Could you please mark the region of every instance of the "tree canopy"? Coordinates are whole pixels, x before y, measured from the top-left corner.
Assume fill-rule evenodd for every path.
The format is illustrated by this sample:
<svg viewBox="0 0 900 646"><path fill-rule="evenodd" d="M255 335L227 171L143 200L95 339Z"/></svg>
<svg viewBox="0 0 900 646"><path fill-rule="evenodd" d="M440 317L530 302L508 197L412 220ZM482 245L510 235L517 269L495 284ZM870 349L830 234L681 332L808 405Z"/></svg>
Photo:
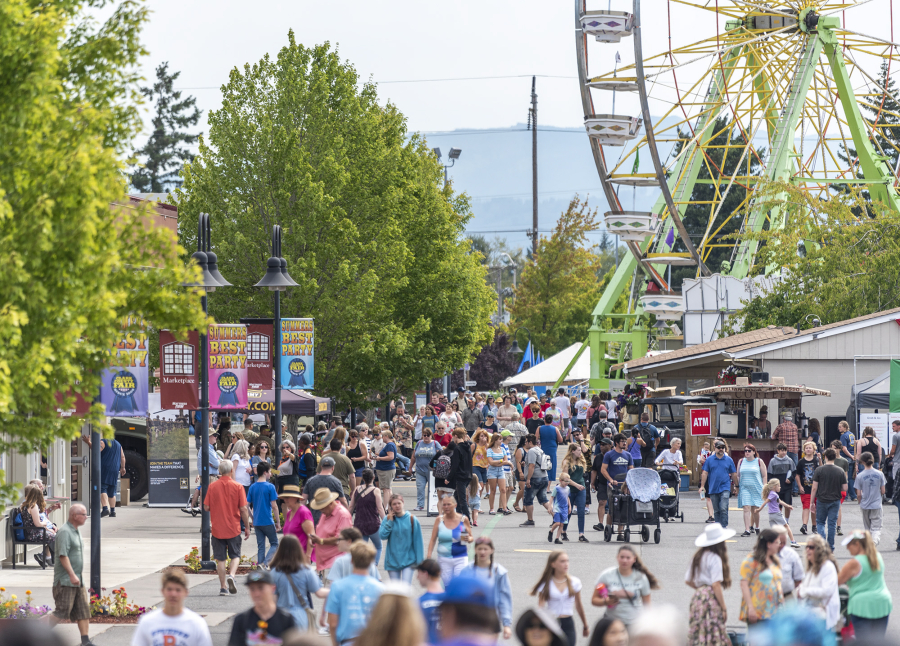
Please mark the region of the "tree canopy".
<svg viewBox="0 0 900 646"><path fill-rule="evenodd" d="M143 53L137 34L148 13L142 4L128 0L107 4L104 23L89 18L98 3L71 0L38 5L27 0L0 2L0 156L0 238L4 251L0 258L0 428L0 454L11 449L29 453L57 438L69 440L79 435L82 419L58 419L56 393L79 393L90 402L99 390L101 372L108 364L108 352L121 336L121 321L127 315L142 316L150 325L184 331L205 324L198 297L177 287L197 272L186 266L170 232L143 229L140 210L109 208L126 194L121 159L139 128L136 64ZM105 424L99 405L94 407L89 420Z"/></svg>
<svg viewBox="0 0 900 646"><path fill-rule="evenodd" d="M887 209L876 218L857 217L857 213L866 213L867 202L860 191L839 194L824 202L796 187L785 184L771 184L760 188L760 200L771 200L780 191L785 191L787 199L778 205L786 210L786 225L782 231L764 232L756 235L763 243L754 266L758 274L768 267L781 267L782 279L771 281L766 295L752 299L732 322L732 331L748 331L769 325L796 325L808 315L816 315L824 325L900 306L900 215Z"/></svg>
<svg viewBox="0 0 900 646"><path fill-rule="evenodd" d="M511 328L522 326L529 328L536 348L546 357L576 342L584 341L591 322L591 314L601 295L607 281L597 277L604 263L604 255L593 252L587 245L587 232L598 228L597 211L589 208L588 203L577 196L572 199L567 210L561 215L551 236L539 239L534 262L526 266L519 282L515 301L509 309L512 315Z"/></svg>
<svg viewBox="0 0 900 646"><path fill-rule="evenodd" d="M153 85L141 89L143 96L154 105L155 112L151 121L152 131L145 145L134 153L140 158L131 178L132 186L139 192L160 193L169 191L181 185L180 171L184 163L192 161L193 155L188 147L197 143L200 134L190 134L185 130L198 124L202 112L196 107L196 99L189 95L182 98L182 92L174 89L174 84L181 72L168 73L168 62L164 62L156 68L156 80Z"/></svg>
<svg viewBox="0 0 900 646"><path fill-rule="evenodd" d="M193 163L184 167L184 184L177 192L183 245L193 246L198 212L214 213L212 241L222 274L236 286L218 291L209 298L211 314L224 323L248 316L272 316L271 293L254 287L265 272L273 223L284 227L282 254L287 260L289 273L299 286L282 293L282 316L316 318L316 391L335 397L342 404L360 405L421 387L428 379L460 367L493 338L488 322L495 298L485 282L485 271L462 233L470 216L468 199L443 186L443 170L420 136L407 133L405 118L393 104L378 105L375 85L360 81L357 71L326 43L309 48L297 43L292 32L278 55L232 71L223 91L222 108L209 114L210 131Z"/></svg>

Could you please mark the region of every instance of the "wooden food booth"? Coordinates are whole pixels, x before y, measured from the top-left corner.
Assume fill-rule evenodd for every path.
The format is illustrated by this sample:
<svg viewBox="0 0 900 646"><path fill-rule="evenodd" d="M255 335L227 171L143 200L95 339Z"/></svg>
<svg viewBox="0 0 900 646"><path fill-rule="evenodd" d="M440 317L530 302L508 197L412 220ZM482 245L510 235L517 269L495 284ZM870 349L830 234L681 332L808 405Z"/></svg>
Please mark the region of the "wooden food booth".
<svg viewBox="0 0 900 646"><path fill-rule="evenodd" d="M686 454L698 456L703 442L713 437L723 437L729 446L731 456L735 463L744 456L743 446L747 441L755 446L761 459L767 464L776 454L776 446L779 442L755 423L763 400L777 400L777 409L770 412L769 419L772 435L785 414L789 414L801 434L801 449L803 438L807 436L803 428L801 403L803 395L831 396L830 391L812 388L802 385L786 385L782 377L773 377L770 383L750 383L748 377L738 377L735 384L710 387L691 391L693 396L710 396L724 404L724 410L718 414L718 428L710 431L709 437L693 434L691 413L686 410L686 441L689 445ZM709 417L715 418L715 407Z"/></svg>

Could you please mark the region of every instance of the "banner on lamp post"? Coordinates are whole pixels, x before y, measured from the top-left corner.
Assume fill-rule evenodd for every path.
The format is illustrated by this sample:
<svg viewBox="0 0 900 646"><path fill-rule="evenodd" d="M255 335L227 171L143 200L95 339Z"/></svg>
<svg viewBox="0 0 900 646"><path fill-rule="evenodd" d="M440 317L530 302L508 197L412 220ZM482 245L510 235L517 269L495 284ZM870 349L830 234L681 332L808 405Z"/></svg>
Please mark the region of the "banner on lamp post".
<svg viewBox="0 0 900 646"><path fill-rule="evenodd" d="M195 410L199 408L199 332L190 330L185 341L180 341L169 330L160 330L160 402L162 410Z"/></svg>
<svg viewBox="0 0 900 646"><path fill-rule="evenodd" d="M216 410L247 409L247 326L240 324L215 324L208 327L209 384L210 408Z"/></svg>
<svg viewBox="0 0 900 646"><path fill-rule="evenodd" d="M106 417L146 417L148 413L149 371L149 354L148 337L143 319L129 316L122 320L123 335L119 342L110 351L110 367L104 370L101 376L100 402L106 407ZM138 331L127 331L133 327L138 327Z"/></svg>
<svg viewBox="0 0 900 646"><path fill-rule="evenodd" d="M270 390L274 388L273 362L273 324L248 324L247 351L248 381L248 388L252 390Z"/></svg>
<svg viewBox="0 0 900 646"><path fill-rule="evenodd" d="M148 420L149 453L148 457L149 477L149 498L148 503L150 507L183 507L190 489L190 445L189 428L190 420L187 416L177 415L172 420L169 414L164 418L156 417Z"/></svg>
<svg viewBox="0 0 900 646"><path fill-rule="evenodd" d="M310 318L300 319L281 319L281 373L282 389L295 390L301 389L309 390L314 388L314 319Z"/></svg>

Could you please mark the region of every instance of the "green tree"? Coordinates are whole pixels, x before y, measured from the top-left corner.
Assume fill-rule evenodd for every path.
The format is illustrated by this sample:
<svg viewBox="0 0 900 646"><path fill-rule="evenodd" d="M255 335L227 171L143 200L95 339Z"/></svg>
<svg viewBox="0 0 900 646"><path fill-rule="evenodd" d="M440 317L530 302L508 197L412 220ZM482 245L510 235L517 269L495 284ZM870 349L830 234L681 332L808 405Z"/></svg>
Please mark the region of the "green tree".
<svg viewBox="0 0 900 646"><path fill-rule="evenodd" d="M750 301L732 322L731 331L748 331L771 325L795 326L809 314L817 316L823 324L831 323L900 306L900 214L890 211L876 218L858 218L855 214L865 207L866 201L861 192L853 191L833 196L829 201L822 201L789 184L773 184L760 187L760 200L772 202L778 191L784 191L788 198L778 205L786 210L786 225L782 231L766 232L753 236L764 242L754 266L760 273L767 267L782 267L782 279L772 282L766 294Z"/></svg>
<svg viewBox="0 0 900 646"><path fill-rule="evenodd" d="M591 321L591 314L602 293L603 283L598 278L601 262L600 256L587 247L587 232L598 228L597 211L589 208L588 203L577 196L572 199L567 210L561 215L551 236L539 239L534 263L526 266L519 282L515 301L510 310L512 318L510 327L526 326L530 331L536 348L545 356L553 354L575 342L583 341Z"/></svg>
<svg viewBox="0 0 900 646"><path fill-rule="evenodd" d="M759 159L764 155L761 150L750 150L743 157L740 170L736 170L745 146L744 135L728 118L720 118L712 129L714 135L704 146L705 158L697 178L704 181L696 183L691 194L691 201L682 216L683 223L695 245L699 245L708 231L710 238L706 243L714 245L704 262L713 274L722 271L724 262L731 260L732 246L726 242L728 236L741 230L744 214L740 208L747 196L747 180L741 178L758 176L761 169ZM696 266L672 267L673 289L680 290L683 279L696 277ZM714 179L720 182L718 191L723 192L735 170L738 176L727 195L716 219L710 227L709 222L719 205L716 186L710 181ZM679 154L685 143L691 139L691 132L679 132L679 140L672 152L673 159ZM676 234L673 251L684 252L688 250Z"/></svg>
<svg viewBox="0 0 900 646"><path fill-rule="evenodd" d="M393 104L378 105L375 85L361 82L355 69L326 44L309 48L296 43L293 32L278 55L232 71L224 90L222 108L209 114L209 141L201 140L199 156L184 168L184 186L177 191L183 245L191 247L198 212L222 214L212 237L221 272L235 285L210 297L210 312L220 321L234 321L243 316L272 316L271 293L252 287L264 274L273 223L284 226L283 252L290 274L300 285L282 294L282 316L316 318L316 391L335 397L342 404L363 405L420 387L427 379L460 367L493 338L488 319L495 302L478 257L462 234L470 217L468 199L444 188L442 169L420 136L407 134L405 119Z"/></svg>
<svg viewBox="0 0 900 646"><path fill-rule="evenodd" d="M168 73L168 61L157 66L155 83L150 87L144 87L141 91L148 101L155 104L155 113L152 120L152 131L145 145L135 153L142 160L131 175L131 184L137 191L147 193L160 193L169 191L181 185L180 172L184 164L193 160L193 155L188 147L196 143L200 134L190 134L185 130L198 124L202 112L196 107L196 99L189 95L183 98L181 92L174 89L174 84L181 72Z"/></svg>
<svg viewBox="0 0 900 646"><path fill-rule="evenodd" d="M34 451L56 438L69 440L79 436L82 420L57 418L57 393L78 393L90 401L99 390L100 373L108 364L108 352L121 335L120 320L128 314L142 316L152 326L184 330L205 324L198 297L177 287L197 272L187 268L170 232L143 229L140 211L109 208L125 194L121 158L139 127L135 68L143 51L137 37L148 12L142 4L125 0L106 7L107 20L98 24L91 17L98 3L67 1L39 5L27 0L9 0L0 4L0 149L0 238L5 252L0 256L0 428L0 450ZM96 424L106 424L98 405L88 418ZM11 495L11 488L3 488L0 495Z"/></svg>

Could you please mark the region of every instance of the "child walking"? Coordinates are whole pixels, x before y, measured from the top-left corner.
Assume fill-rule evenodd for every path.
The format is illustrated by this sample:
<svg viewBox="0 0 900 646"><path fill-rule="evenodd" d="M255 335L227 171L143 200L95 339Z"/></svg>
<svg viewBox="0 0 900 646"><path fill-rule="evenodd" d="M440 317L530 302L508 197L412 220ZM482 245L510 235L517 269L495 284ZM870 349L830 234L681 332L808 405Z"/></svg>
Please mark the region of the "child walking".
<svg viewBox="0 0 900 646"><path fill-rule="evenodd" d="M477 527L477 519L481 506L481 493L480 482L478 477L474 472L467 492L468 496L468 504L472 517L472 525Z"/></svg>
<svg viewBox="0 0 900 646"><path fill-rule="evenodd" d="M799 548L799 544L795 541L790 527L785 519L781 509L791 510L792 506L786 503L780 498L779 493L781 489L781 481L777 478L771 478L763 488L762 495L763 499L766 503L769 519L769 523L770 527L777 526L784 526L787 532L792 547Z"/></svg>
<svg viewBox="0 0 900 646"><path fill-rule="evenodd" d="M874 544L878 546L883 525L883 517L882 498L885 494L886 478L882 472L874 468L874 455L869 452L861 453L860 460L865 468L856 478L855 483L864 528L871 533Z"/></svg>
<svg viewBox="0 0 900 646"><path fill-rule="evenodd" d="M571 510L571 503L569 498L570 488L569 489L570 478L567 473L561 473L558 484L553 488L553 505L551 514L553 518L553 523L548 534L548 542L555 542L557 544L562 544L562 537L564 534L564 528L568 521ZM553 539L554 529L557 533L557 537L555 541Z"/></svg>

